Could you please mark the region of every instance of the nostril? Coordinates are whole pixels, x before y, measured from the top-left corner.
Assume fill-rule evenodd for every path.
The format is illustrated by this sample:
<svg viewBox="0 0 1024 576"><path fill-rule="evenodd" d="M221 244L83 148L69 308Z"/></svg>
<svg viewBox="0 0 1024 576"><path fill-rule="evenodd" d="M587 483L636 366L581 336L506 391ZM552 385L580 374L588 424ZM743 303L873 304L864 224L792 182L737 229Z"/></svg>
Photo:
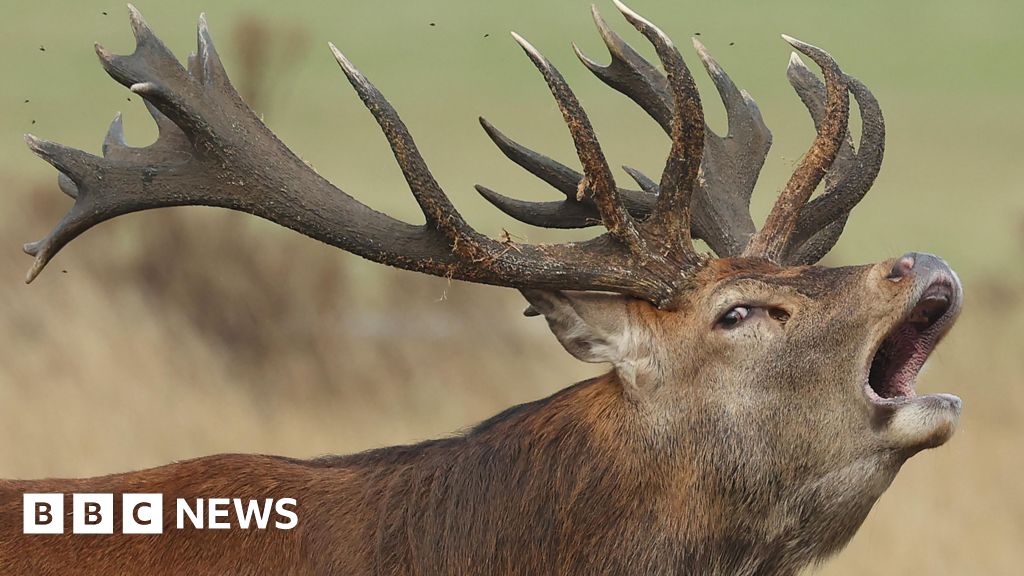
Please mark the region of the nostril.
<svg viewBox="0 0 1024 576"><path fill-rule="evenodd" d="M895 282L898 281L910 273L915 264L915 258L913 253L902 256L896 263L895 263L886 278Z"/></svg>

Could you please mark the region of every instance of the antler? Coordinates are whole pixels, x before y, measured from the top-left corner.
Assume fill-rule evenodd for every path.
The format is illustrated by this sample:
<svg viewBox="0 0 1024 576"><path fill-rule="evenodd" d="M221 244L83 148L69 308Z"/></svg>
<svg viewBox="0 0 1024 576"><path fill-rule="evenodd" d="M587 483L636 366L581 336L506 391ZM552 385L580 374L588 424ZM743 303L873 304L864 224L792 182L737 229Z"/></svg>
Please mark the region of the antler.
<svg viewBox="0 0 1024 576"><path fill-rule="evenodd" d="M825 177L826 185L824 193L803 207L783 258L787 263L810 264L818 261L833 247L842 232L850 212L869 190L879 172L884 152L885 130L883 117L877 101L869 90L857 79L847 75L849 89L859 105L862 126L860 142L854 151L851 136L847 135L835 161ZM795 54L791 57L788 73L790 82L808 109L818 130L824 115L825 88L817 77L812 74Z"/></svg>
<svg viewBox="0 0 1024 576"><path fill-rule="evenodd" d="M789 40L825 70L825 88L800 64L791 63L790 78L814 118L820 134L760 233L754 235L748 209L750 194L772 138L751 98L737 88L699 44L694 43L728 110L729 134L721 138L706 128L696 86L678 50L660 30L616 1L627 20L651 42L665 71L664 76L610 30L595 10L595 19L614 60L602 68L577 52L585 64L608 84L632 98L663 126L673 142L659 183L627 167L642 191L618 189L584 109L553 65L519 35L514 36L543 75L564 116L583 168L582 174L516 144L481 119L484 128L506 155L566 194L565 202L535 203L517 201L478 187L483 195L515 218L551 227L579 227L602 223L608 232L586 242L548 245L521 244L491 239L474 230L457 211L429 171L404 123L380 92L334 46L330 46L344 73L380 126L427 222L421 226L408 224L371 209L326 181L281 143L241 100L229 81L210 38L205 18L200 16L197 49L184 69L145 23L136 8L129 6L137 49L129 56L112 55L97 44L96 52L108 74L144 99L160 131L156 143L140 149L125 144L119 114L110 127L100 157L27 135L29 147L59 170L58 186L76 202L48 237L24 247L36 259L26 279L30 282L64 245L92 226L122 214L163 206L210 205L251 213L378 263L450 278L527 289L605 290L643 298L663 308L675 305L688 276L704 260L692 247L691 237L704 238L718 254L812 261L833 245L853 207L873 181L881 155L884 128L874 98L859 82L845 77L827 54L812 46ZM865 129L856 153L846 136L847 82L860 105ZM826 194L801 208L830 165Z"/></svg>
<svg viewBox="0 0 1024 576"><path fill-rule="evenodd" d="M104 69L116 80L144 98L161 132L156 144L143 148L129 148L122 139L120 117L116 118L104 142L104 158L30 136L25 137L32 150L59 170L61 188L76 200L72 208L45 239L25 245L25 251L37 258L26 279L30 282L64 245L92 226L122 214L163 206L210 205L251 213L376 262L444 277L520 288L602 290L624 293L668 307L679 293L681 280L698 259L691 248L667 246L664 230L670 225L686 230L685 212L660 224L635 222L616 193L613 180L584 112L556 70L526 42L517 38L544 75L564 112L585 169L584 196L592 198L609 232L587 242L550 245L516 244L489 239L469 226L434 180L405 125L384 97L332 44L331 49L350 82L384 131L412 192L427 220L423 226L410 225L373 210L327 182L279 141L246 106L231 85L214 48L204 16L199 18L198 47L186 70L153 33L133 6L129 8L137 46L131 56L112 55L100 46L95 47Z"/></svg>
<svg viewBox="0 0 1024 576"><path fill-rule="evenodd" d="M764 225L751 239L744 251L745 256L779 260L796 226L800 211L824 176L827 169L834 161L845 139L849 112L849 96L846 78L830 55L818 48L787 36L782 37L798 50L806 54L820 66L826 78L826 101L824 114L819 124L818 134L812 146L800 162L768 216Z"/></svg>
<svg viewBox="0 0 1024 576"><path fill-rule="evenodd" d="M719 136L706 126L700 177L692 194L692 235L702 239L721 257L743 255L768 258L783 264L809 264L817 261L834 246L850 211L869 189L880 167L884 145L884 126L877 101L862 83L840 73L833 59L818 48L786 37L794 46L824 67L827 83L834 86L836 105L826 113L825 88L794 54L790 66L790 81L811 112L819 131L828 116L830 134L821 134L804 161L803 176L794 175L756 244L749 243L756 230L749 211L750 198L773 139L754 100L734 83L697 39L692 41L725 106L728 122L727 135ZM525 202L506 197L478 185L477 189L502 211L526 223L547 227L585 227L597 223L591 204L576 201L568 192L580 181L576 172L507 138L482 119L487 134L510 159L568 195L564 202ZM607 25L595 7L593 18L613 60L605 67L584 55L574 44L578 58L602 81L631 98L670 134L673 105L666 78ZM624 167L644 191L619 190L630 213L639 220L649 216L657 200L658 186L637 171ZM856 96L864 127L857 153L848 141L836 158L828 149L845 136L848 116L844 84ZM802 207L822 176L826 173L826 192ZM795 211L801 214L792 230L789 214Z"/></svg>
<svg viewBox="0 0 1024 576"><path fill-rule="evenodd" d="M692 193L692 231L694 236L703 239L720 257L739 255L755 229L749 214L750 197L771 143L771 135L752 99L738 88L699 42L693 41L705 68L713 80L726 108L728 123L727 136L719 136L706 126L694 130L695 135L704 134L701 174ZM608 66L602 66L585 55L574 45L576 54L586 67L605 83L630 98L644 110L671 136L674 104L668 79L609 27L596 8L592 7L594 21L612 59ZM522 202L499 195L479 186L479 191L502 211L521 221L547 227L583 227L595 224L591 206L568 197L565 202ZM545 156L536 153L510 140L483 120L487 133L510 159L563 192L570 188L579 179L574 171ZM648 217L655 203L658 188L638 180L650 180L638 172L626 169L648 194L627 190L620 191L631 213L638 218Z"/></svg>

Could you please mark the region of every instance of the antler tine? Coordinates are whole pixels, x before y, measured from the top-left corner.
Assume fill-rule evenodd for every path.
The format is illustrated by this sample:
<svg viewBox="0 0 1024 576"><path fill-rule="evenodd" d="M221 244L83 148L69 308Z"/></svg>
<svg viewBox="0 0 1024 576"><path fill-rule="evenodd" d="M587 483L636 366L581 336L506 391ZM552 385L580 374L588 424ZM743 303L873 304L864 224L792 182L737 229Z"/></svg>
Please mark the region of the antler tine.
<svg viewBox="0 0 1024 576"><path fill-rule="evenodd" d="M877 100L867 87L858 79L848 76L849 89L859 107L862 123L861 137L856 150L856 164L859 170L852 170L836 185L836 193L821 196L809 203L803 213L807 215L798 222L798 229L805 225L813 229L816 224L834 219L836 214L847 213L860 201L873 183L879 172L884 155L885 141L885 129L884 118Z"/></svg>
<svg viewBox="0 0 1024 576"><path fill-rule="evenodd" d="M806 240L798 245L792 244L783 257L783 264L788 265L811 265L821 260L834 246L842 232L850 214L846 213L830 223Z"/></svg>
<svg viewBox="0 0 1024 576"><path fill-rule="evenodd" d="M523 146L505 135L483 118L479 118L480 123L489 137L498 147L506 157L566 195L566 200L561 202L534 202L515 199L497 193L484 186L476 186L476 190L487 200L504 213L522 222L540 227L569 229L593 226L602 224L596 205L590 197L577 198L583 175L576 171L546 156ZM637 220L645 220L650 214L652 199L644 192L621 188L617 188L620 198L631 216Z"/></svg>
<svg viewBox="0 0 1024 576"><path fill-rule="evenodd" d="M228 83L227 75L210 35L205 13L200 13L197 31L197 50L194 58L189 59L189 72L203 84L224 84Z"/></svg>
<svg viewBox="0 0 1024 576"><path fill-rule="evenodd" d="M572 136L579 158L584 169L584 178L580 181L577 197L582 198L589 189L602 220L612 237L626 245L633 254L643 259L649 255L643 239L637 230L635 222L625 208L620 198L613 177L589 120L574 94L556 68L525 39L513 32L513 36L543 76L559 107Z"/></svg>
<svg viewBox="0 0 1024 576"><path fill-rule="evenodd" d="M884 154L885 134L884 118L876 99L863 83L847 75L850 91L859 106L862 127L860 140L855 152L849 134L843 147L826 177L826 192L811 200L802 210L788 247L785 259L786 263L814 263L832 248L842 232L849 213L870 189L880 169ZM790 79L817 124L823 113L824 88L819 80L795 57L790 64ZM809 249L801 248L806 243Z"/></svg>
<svg viewBox="0 0 1024 576"><path fill-rule="evenodd" d="M508 197L481 185L475 185L476 191L486 200L504 213L521 222L542 228L561 229L577 229L602 225L596 206L590 198L584 198L581 202L571 198L563 201L526 201ZM649 197L652 193L620 189L620 198L630 215L637 221L645 221L650 215L650 209L654 202Z"/></svg>
<svg viewBox="0 0 1024 576"><path fill-rule="evenodd" d="M483 258L485 254L480 244L481 236L469 226L445 194L427 167L411 136L395 110L379 91L337 48L333 43L329 43L330 49L353 87L384 133L407 182L429 225L439 229L451 243L455 252L466 251L465 256L472 258Z"/></svg>
<svg viewBox="0 0 1024 576"><path fill-rule="evenodd" d="M660 192L659 185L646 175L637 169L625 165L621 167L640 187L647 194L655 198Z"/></svg>
<svg viewBox="0 0 1024 576"><path fill-rule="evenodd" d="M759 175L772 143L772 135L763 120L757 105L745 91L739 89L701 42L693 37L692 43L707 73L713 80L727 115L727 134L723 138L707 127L701 180L693 201L693 228L702 231L702 239L720 256L740 255L756 230L749 209L751 197Z"/></svg>
<svg viewBox="0 0 1024 576"><path fill-rule="evenodd" d="M539 178L564 194L567 199L575 200L579 189L579 185L583 175L551 158L527 148L509 138L481 116L479 122L487 135L505 156Z"/></svg>
<svg viewBox="0 0 1024 576"><path fill-rule="evenodd" d="M74 206L84 205L88 200L83 192L82 179L79 175L93 172L101 166L100 159L88 153L53 142L40 139L29 133L24 136L27 145L32 151L59 171L58 185L63 192L76 200ZM26 284L34 280L65 242L61 243L53 232L41 240L24 244L23 251L36 258L26 276ZM57 228L59 230L69 230L76 236L86 229L78 224L74 209L62 219Z"/></svg>
<svg viewBox="0 0 1024 576"><path fill-rule="evenodd" d="M668 135L672 132L673 98L668 81L651 63L641 56L610 27L600 14L595 4L590 8L595 24L612 58L609 66L602 66L588 57L573 42L573 48L580 61L594 74L606 84L630 98L654 119Z"/></svg>
<svg viewBox="0 0 1024 576"><path fill-rule="evenodd" d="M694 80L680 54L671 41L661 30L617 0L613 0L616 6L630 23L654 46L666 72L673 99L673 109L671 121L672 146L663 171L659 187L660 193L650 221L650 225L664 228L669 241L678 243L684 252L694 253L690 230L690 202L703 154L705 124L699 96Z"/></svg>
<svg viewBox="0 0 1024 576"><path fill-rule="evenodd" d="M807 66L800 57L798 53L794 51L790 55L787 71L787 78L791 86L807 109L814 123L815 129L819 130L825 115L825 107L826 91L823 83ZM847 134L846 144L850 144L850 135Z"/></svg>
<svg viewBox="0 0 1024 576"><path fill-rule="evenodd" d="M699 42L693 42L708 73L713 79L725 106L729 121L729 134L721 138L705 126L705 140L701 168L703 175L698 179L691 203L691 235L704 239L718 256L732 256L740 254L755 230L749 211L750 197L771 144L771 133L765 125L756 105L749 95L737 89L730 79ZM675 106L668 79L610 28L595 7L592 11L596 25L612 58L608 66L599 65L576 48L578 58L600 79L638 104L671 136L671 120Z"/></svg>
<svg viewBox="0 0 1024 576"><path fill-rule="evenodd" d="M577 193L584 175L546 156L519 144L502 133L481 116L478 120L485 132L506 157L566 195L566 200L561 202L532 202L507 197L481 185L475 185L476 191L485 199L504 213L521 222L540 227L569 229L600 225L601 221L592 200L588 198L577 199Z"/></svg>
<svg viewBox="0 0 1024 576"><path fill-rule="evenodd" d="M481 185L475 185L476 191L486 200L504 213L519 221L538 227L556 229L578 229L602 224L593 203L587 199L579 202L572 200L543 202L525 201L503 195Z"/></svg>
<svg viewBox="0 0 1024 576"><path fill-rule="evenodd" d="M102 145L102 153L105 158L114 150L127 147L123 127L123 121L122 114L118 111L112 121Z"/></svg>
<svg viewBox="0 0 1024 576"><path fill-rule="evenodd" d="M703 239L718 256L735 256L741 253L756 229L749 211L750 199L772 142L772 135L764 122L756 104L749 94L738 88L704 46L694 37L693 44L708 75L712 78L727 113L728 127L726 136L720 136L705 124L705 137L700 175L691 200L691 230L694 236Z"/></svg>
<svg viewBox="0 0 1024 576"><path fill-rule="evenodd" d="M848 84L844 75L832 57L823 50L790 37L783 36L794 48L808 56L820 66L825 76L827 94L824 118L815 141L794 172L771 211L762 229L752 237L743 254L749 257L759 257L779 262L795 228L801 210L835 159L846 136L849 108Z"/></svg>
<svg viewBox="0 0 1024 576"><path fill-rule="evenodd" d="M136 41L135 51L128 56L113 55L99 44L94 45L96 52L104 68L111 77L141 96L175 124L188 128L195 138L208 142L215 137L190 111L194 109L194 100L201 97L201 92L193 82L193 78L158 37L154 34L137 9L129 3L130 19ZM223 70L216 53L212 48L208 50L200 49L201 67ZM210 41L205 29L205 18L201 16L199 24L200 46ZM236 105L245 106L235 93ZM158 122L158 127L164 129L163 123ZM199 146L200 151L208 147Z"/></svg>
<svg viewBox="0 0 1024 576"><path fill-rule="evenodd" d="M726 110L727 118L727 134L735 138L746 139L756 138L770 140L771 135L763 120L759 108L746 91L740 90L700 41L695 36L691 41L700 58L705 69L715 86Z"/></svg>

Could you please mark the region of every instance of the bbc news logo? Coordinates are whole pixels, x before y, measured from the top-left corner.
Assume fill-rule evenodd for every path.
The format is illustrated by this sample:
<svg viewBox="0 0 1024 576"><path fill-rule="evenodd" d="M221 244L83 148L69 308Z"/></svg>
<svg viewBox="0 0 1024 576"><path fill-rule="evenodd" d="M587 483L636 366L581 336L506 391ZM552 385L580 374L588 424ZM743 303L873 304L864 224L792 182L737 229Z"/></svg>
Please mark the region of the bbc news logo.
<svg viewBox="0 0 1024 576"><path fill-rule="evenodd" d="M296 511L297 501L292 498L271 499L199 498L192 500L178 497L175 501L175 529L267 529L271 527L285 530L294 529L299 521ZM109 493L72 493L71 534L114 534L115 505L114 495ZM65 530L65 495L61 493L24 493L23 498L23 534L62 534ZM121 534L160 534L164 532L163 494L122 494L120 510Z"/></svg>

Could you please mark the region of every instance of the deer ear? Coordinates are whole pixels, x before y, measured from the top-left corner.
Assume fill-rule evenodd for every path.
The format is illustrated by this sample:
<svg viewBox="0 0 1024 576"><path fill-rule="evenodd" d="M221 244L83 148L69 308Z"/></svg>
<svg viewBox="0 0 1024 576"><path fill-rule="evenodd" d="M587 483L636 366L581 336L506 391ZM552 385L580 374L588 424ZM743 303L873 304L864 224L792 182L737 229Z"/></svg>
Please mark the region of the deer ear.
<svg viewBox="0 0 1024 576"><path fill-rule="evenodd" d="M530 304L523 314L527 316L544 315L552 332L567 351L579 360L595 363L610 362L618 368L632 360L635 351L631 349L630 324L626 308L626 298L622 296L589 292L572 292L537 290L520 290Z"/></svg>

